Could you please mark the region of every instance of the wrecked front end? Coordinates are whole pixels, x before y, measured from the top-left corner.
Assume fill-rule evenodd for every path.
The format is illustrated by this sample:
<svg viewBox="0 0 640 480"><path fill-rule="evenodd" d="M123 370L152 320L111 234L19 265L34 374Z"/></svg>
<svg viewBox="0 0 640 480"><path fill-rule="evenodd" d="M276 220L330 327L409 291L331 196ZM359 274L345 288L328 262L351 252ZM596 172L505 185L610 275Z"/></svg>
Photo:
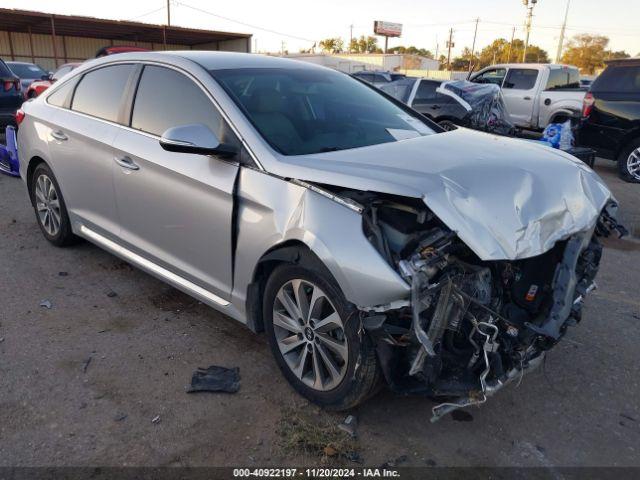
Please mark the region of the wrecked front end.
<svg viewBox="0 0 640 480"><path fill-rule="evenodd" d="M391 389L401 394L423 394L443 399L433 410L433 422L454 409L484 403L487 398L541 363L546 352L562 338L568 327L580 322L583 299L594 287L602 251L598 237L608 235L613 230L624 233L615 220L615 202L609 201L591 228L570 234L541 255L513 260L482 260L429 210L421 200L359 192L340 192L363 206L363 227L366 236L381 254L411 286L411 299L403 305L391 305L363 309L362 320L364 329L374 341L384 374Z"/></svg>

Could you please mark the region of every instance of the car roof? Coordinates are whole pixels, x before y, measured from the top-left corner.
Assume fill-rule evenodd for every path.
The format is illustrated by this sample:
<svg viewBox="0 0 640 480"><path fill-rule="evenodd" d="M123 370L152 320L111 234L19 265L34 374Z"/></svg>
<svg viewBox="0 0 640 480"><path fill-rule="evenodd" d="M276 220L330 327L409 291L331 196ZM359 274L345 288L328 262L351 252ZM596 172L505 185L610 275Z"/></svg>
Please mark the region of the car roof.
<svg viewBox="0 0 640 480"><path fill-rule="evenodd" d="M531 63L505 63L492 65L484 68L539 68L548 67L552 69L563 68L578 68L572 65L562 64Z"/></svg>
<svg viewBox="0 0 640 480"><path fill-rule="evenodd" d="M330 68L298 60L260 54L231 52L186 50L188 51L157 51L121 53L93 59L83 63L82 67L92 68L99 65L106 65L110 63L128 61L137 61L178 62L186 60L194 63L207 70L219 70L249 68L270 68L336 71Z"/></svg>
<svg viewBox="0 0 640 480"><path fill-rule="evenodd" d="M33 65L38 66L37 64L29 62L15 61L6 61L5 63L9 65L9 64L18 65Z"/></svg>
<svg viewBox="0 0 640 480"><path fill-rule="evenodd" d="M232 52L206 51L197 51L176 51L152 53L149 55L157 55L166 59L166 56L179 56L193 61L208 70L216 70L246 68L286 68L307 69L311 70L316 69L320 69L324 70L327 68L321 66L298 60L266 55Z"/></svg>
<svg viewBox="0 0 640 480"><path fill-rule="evenodd" d="M605 63L607 65L630 65L628 66L635 65L640 65L640 57L633 57L631 58L606 60Z"/></svg>

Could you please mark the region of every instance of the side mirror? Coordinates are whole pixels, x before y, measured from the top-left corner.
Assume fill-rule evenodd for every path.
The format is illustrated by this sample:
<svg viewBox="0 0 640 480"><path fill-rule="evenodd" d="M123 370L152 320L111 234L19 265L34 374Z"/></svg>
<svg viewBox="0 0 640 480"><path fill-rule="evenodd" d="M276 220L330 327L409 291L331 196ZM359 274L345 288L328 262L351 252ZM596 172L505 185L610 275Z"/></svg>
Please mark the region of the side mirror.
<svg viewBox="0 0 640 480"><path fill-rule="evenodd" d="M238 152L235 147L221 143L216 134L203 124L190 124L169 128L163 134L160 140L160 144L163 149L171 152L196 154L233 156Z"/></svg>

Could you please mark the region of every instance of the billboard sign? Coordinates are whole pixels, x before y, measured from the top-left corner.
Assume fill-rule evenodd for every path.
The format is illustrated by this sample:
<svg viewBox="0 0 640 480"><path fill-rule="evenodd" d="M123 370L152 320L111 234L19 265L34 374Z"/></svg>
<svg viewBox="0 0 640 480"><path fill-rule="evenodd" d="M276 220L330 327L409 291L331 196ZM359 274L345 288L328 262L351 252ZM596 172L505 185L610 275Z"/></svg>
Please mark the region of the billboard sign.
<svg viewBox="0 0 640 480"><path fill-rule="evenodd" d="M374 34L389 37L400 37L402 32L402 24L383 21L374 21Z"/></svg>

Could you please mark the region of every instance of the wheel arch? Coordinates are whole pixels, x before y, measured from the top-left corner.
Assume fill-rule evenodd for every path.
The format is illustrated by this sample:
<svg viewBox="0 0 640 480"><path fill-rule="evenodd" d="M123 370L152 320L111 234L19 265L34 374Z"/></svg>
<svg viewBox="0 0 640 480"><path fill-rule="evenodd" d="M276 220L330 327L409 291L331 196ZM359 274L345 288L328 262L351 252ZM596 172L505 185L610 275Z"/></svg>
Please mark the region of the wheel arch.
<svg viewBox="0 0 640 480"><path fill-rule="evenodd" d="M629 147L631 143L640 140L640 126L634 128L624 135L624 136L619 143L619 145L615 153L615 157L616 161L621 154Z"/></svg>
<svg viewBox="0 0 640 480"><path fill-rule="evenodd" d="M33 192L31 188L32 178L34 173L37 166L43 163L48 166L48 163L41 157L36 155L31 158L28 163L27 172L26 170L25 180L27 185L27 189L32 205L34 204Z"/></svg>
<svg viewBox="0 0 640 480"><path fill-rule="evenodd" d="M264 321L262 313L262 300L266 283L273 271L280 265L285 264L302 265L321 274L334 283L340 288L339 284L331 272L312 249L301 240L288 240L274 246L264 253L257 263L254 270L251 283L247 286L246 309L247 326L256 333L264 331Z"/></svg>

